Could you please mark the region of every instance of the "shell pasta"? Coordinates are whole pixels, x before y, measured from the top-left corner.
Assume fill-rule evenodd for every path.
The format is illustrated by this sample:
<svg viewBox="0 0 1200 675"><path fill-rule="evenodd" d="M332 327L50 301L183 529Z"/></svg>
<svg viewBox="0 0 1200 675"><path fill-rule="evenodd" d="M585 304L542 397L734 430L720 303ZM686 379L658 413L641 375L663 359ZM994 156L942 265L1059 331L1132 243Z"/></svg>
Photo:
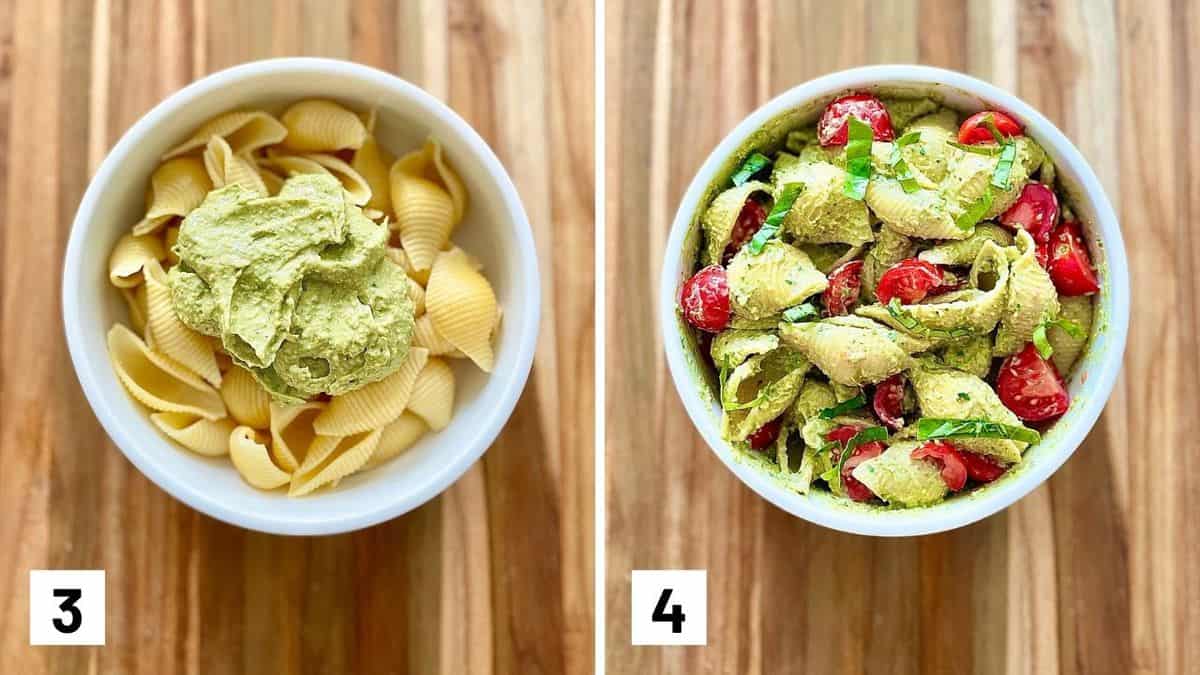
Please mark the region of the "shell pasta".
<svg viewBox="0 0 1200 675"><path fill-rule="evenodd" d="M313 99L294 102L278 111L236 110L217 115L167 151L147 179L144 213L108 251L109 283L128 309L128 321L111 326L107 343L115 375L153 426L182 450L231 464L248 486L297 498L337 487L344 478L382 466L451 423L455 412L456 370L477 368L488 373L495 365L494 343L501 313L496 294L478 260L454 244L452 236L469 212L468 190L439 143L432 138L416 148L387 148L375 135L386 132L387 117L374 110L356 111L333 100Z"/></svg>

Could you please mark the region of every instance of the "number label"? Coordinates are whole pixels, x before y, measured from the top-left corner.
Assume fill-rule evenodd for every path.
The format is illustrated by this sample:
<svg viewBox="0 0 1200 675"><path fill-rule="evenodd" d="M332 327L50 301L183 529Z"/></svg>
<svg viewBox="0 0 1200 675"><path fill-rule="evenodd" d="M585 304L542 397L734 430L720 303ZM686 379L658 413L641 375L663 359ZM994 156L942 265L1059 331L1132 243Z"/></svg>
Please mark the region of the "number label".
<svg viewBox="0 0 1200 675"><path fill-rule="evenodd" d="M77 605L82 595L82 591L77 588L67 588L63 589L53 589L54 598L66 598L57 606L71 618L65 622L60 618L54 618L52 623L56 630L65 634L76 633L82 624L83 617Z"/></svg>
<svg viewBox="0 0 1200 675"><path fill-rule="evenodd" d="M633 570L631 578L631 641L633 645L707 645L707 572L703 570Z"/></svg>
<svg viewBox="0 0 1200 675"><path fill-rule="evenodd" d="M652 613L652 621L657 622L666 622L671 624L671 632L674 634L680 634L686 617L680 604L674 604L671 608L671 613L666 613L667 604L674 589L668 588L664 588Z"/></svg>
<svg viewBox="0 0 1200 675"><path fill-rule="evenodd" d="M30 645L105 645L105 572L101 570L30 570L29 617Z"/></svg>

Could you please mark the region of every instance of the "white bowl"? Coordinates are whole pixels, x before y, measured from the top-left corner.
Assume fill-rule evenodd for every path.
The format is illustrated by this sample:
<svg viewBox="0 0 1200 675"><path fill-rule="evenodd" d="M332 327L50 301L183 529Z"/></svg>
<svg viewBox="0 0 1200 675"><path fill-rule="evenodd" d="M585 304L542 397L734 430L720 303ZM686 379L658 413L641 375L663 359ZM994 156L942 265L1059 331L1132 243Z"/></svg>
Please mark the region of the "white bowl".
<svg viewBox="0 0 1200 675"><path fill-rule="evenodd" d="M361 65L328 59L292 58L254 62L212 74L178 91L147 113L124 135L103 162L84 195L71 231L63 274L63 317L71 358L86 397L107 433L135 466L164 490L196 509L224 521L251 529L280 534L332 534L365 527L403 514L439 494L467 470L491 444L514 409L529 374L538 331L540 308L540 284L532 232L514 185L492 150L463 119L434 97L398 77ZM150 422L147 411L133 401L116 378L106 350L106 335L111 325L128 319L123 300L107 281L107 258L114 243L141 217L148 179L164 152L190 135L205 120L232 109L256 107L279 113L286 104L309 97L331 98L358 110L377 107L380 144L399 152L418 147L430 135L438 139L468 187L471 201L464 221L456 231L454 240L481 260L505 313L496 344L496 367L490 376L465 363L455 364L459 390L453 420L446 429L426 435L417 445L380 468L347 478L336 488L303 498L287 498L281 491L261 492L243 482L227 457L211 459L192 454L168 441Z"/></svg>
<svg viewBox="0 0 1200 675"><path fill-rule="evenodd" d="M939 532L969 524L1004 509L1042 483L1070 457L1097 420L1109 396L1121 366L1127 331L1129 307L1129 284L1126 256L1116 215L1097 178L1080 153L1052 123L1022 100L992 85L960 73L930 67L891 65L858 68L835 73L803 83L765 104L736 126L706 159L684 196L670 230L661 280L659 311L665 348L673 381L696 428L725 465L759 495L786 511L817 524L851 533L885 536L906 536ZM934 506L903 510L886 510L834 498L826 491L815 490L806 496L786 489L765 473L738 458L719 432L720 410L696 367L695 346L676 310L678 289L693 270L698 239L698 221L708 187L719 175L728 175L735 151L764 128L790 128L815 122L826 103L846 92L882 89L888 92L906 91L940 97L947 105L965 111L1000 109L1013 114L1028 134L1042 145L1057 165L1059 186L1065 186L1090 241L1092 256L1100 269L1102 285L1093 340L1069 381L1073 405L1036 446L1029 450L1020 466L992 484Z"/></svg>

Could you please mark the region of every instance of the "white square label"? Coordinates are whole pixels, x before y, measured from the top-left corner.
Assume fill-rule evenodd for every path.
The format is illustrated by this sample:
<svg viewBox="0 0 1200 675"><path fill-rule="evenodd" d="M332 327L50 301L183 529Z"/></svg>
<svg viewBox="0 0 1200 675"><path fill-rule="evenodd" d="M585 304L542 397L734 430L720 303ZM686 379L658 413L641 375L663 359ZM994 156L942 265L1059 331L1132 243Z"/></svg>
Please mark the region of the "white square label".
<svg viewBox="0 0 1200 675"><path fill-rule="evenodd" d="M707 570L632 570L632 645L707 645Z"/></svg>
<svg viewBox="0 0 1200 675"><path fill-rule="evenodd" d="M101 570L30 570L30 645L105 645L105 572Z"/></svg>

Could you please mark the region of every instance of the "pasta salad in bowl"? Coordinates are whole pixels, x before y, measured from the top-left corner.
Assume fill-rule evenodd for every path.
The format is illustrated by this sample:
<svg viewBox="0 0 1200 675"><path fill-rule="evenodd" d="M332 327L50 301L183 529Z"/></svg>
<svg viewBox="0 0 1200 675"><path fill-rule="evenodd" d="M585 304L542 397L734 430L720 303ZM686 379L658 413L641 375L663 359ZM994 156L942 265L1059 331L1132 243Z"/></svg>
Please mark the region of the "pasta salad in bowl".
<svg viewBox="0 0 1200 675"><path fill-rule="evenodd" d="M714 151L687 193L674 223L663 276L662 310L669 364L689 413L719 457L759 493L792 513L838 529L871 534L918 534L963 525L1002 508L1039 484L1069 456L1098 416L1119 368L1127 320L1128 285L1119 228L1095 177L1071 144L1049 122L1013 96L961 74L921 67L873 67L839 73L795 88L753 114Z"/></svg>
<svg viewBox="0 0 1200 675"><path fill-rule="evenodd" d="M511 184L486 145L453 113L409 84L356 64L314 59L287 59L249 64L205 78L169 98L128 132L105 162L81 204L68 248L63 309L73 359L85 392L107 430L136 465L174 495L219 518L256 529L286 533L326 533L361 527L412 508L449 484L486 449L510 413L529 370L537 323L538 276L528 226ZM106 269L107 290L92 287L97 269Z"/></svg>

